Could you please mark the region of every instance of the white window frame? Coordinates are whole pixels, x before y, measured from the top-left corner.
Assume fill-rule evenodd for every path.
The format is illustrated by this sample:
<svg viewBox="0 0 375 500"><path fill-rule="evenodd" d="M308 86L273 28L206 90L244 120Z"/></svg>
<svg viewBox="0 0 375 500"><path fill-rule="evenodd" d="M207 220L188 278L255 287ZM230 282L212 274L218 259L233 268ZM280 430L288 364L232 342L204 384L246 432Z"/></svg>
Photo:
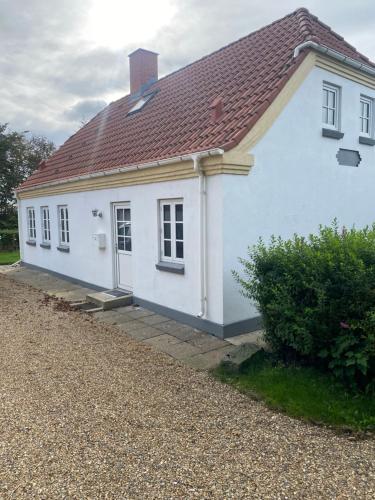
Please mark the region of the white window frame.
<svg viewBox="0 0 375 500"><path fill-rule="evenodd" d="M322 96L323 94L322 111L322 120L324 127L336 130L340 130L341 98L341 91L340 87L324 82L323 83L323 89ZM329 104L329 98L326 103L325 96L325 92L330 92L334 94L335 98L335 105L331 107ZM333 111L333 124L328 123L329 119L328 115L330 111ZM324 114L327 113L327 119L325 119Z"/></svg>
<svg viewBox="0 0 375 500"><path fill-rule="evenodd" d="M27 224L28 240L31 241L35 241L36 239L36 225L35 212L35 208L33 207L27 207Z"/></svg>
<svg viewBox="0 0 375 500"><path fill-rule="evenodd" d="M49 244L50 244L51 240L50 216L49 206L42 206L41 209L41 221L42 239L42 243Z"/></svg>
<svg viewBox="0 0 375 500"><path fill-rule="evenodd" d="M123 203L119 204L114 204L114 214L115 230L116 244L117 252L122 254L131 255L133 247L132 222L132 209L130 203ZM124 215L123 219L118 219L118 210L124 210ZM124 228L124 234L119 234L119 224L123 224ZM119 239L121 237L124 241L124 248L120 250ZM129 218L126 220L125 211L129 209ZM130 242L130 249L126 250L126 241ZM128 231L125 230L128 228Z"/></svg>
<svg viewBox="0 0 375 500"><path fill-rule="evenodd" d="M360 135L363 136L368 137L372 137L373 133L373 99L370 98L363 95L361 95L360 100ZM368 116L364 116L362 112L362 104L368 104L369 108L369 114ZM368 132L363 131L363 127L364 121L367 121L368 125Z"/></svg>
<svg viewBox="0 0 375 500"><path fill-rule="evenodd" d="M184 216L184 201L181 199L174 199L160 200L159 203L160 236L159 246L160 250L160 261L165 262L180 263L184 263L185 257L185 239ZM176 242L182 242L183 246L183 259L176 256ZM176 239L176 224L182 224L183 228L183 239ZM171 256L165 256L164 249L164 241L171 241ZM169 222L171 225L171 238L165 238L164 228L164 224ZM176 205L182 205L182 221L176 221ZM170 205L170 221L164 221L164 207Z"/></svg>
<svg viewBox="0 0 375 500"><path fill-rule="evenodd" d="M69 223L70 225L68 205L60 205L56 208L58 208L58 219L59 241L59 245L65 247L69 247L70 243L70 230ZM62 218L62 214L64 214L63 216Z"/></svg>

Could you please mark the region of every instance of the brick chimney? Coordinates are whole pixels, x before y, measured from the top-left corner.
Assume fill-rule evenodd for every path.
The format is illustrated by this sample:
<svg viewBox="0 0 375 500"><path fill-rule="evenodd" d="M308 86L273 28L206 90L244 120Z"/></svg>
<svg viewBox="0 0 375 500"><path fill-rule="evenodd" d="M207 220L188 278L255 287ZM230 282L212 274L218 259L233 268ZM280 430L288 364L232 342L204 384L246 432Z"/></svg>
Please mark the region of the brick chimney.
<svg viewBox="0 0 375 500"><path fill-rule="evenodd" d="M154 52L140 48L129 54L130 74L130 92L132 95L136 94L140 94L146 90L151 84L158 80L158 54Z"/></svg>

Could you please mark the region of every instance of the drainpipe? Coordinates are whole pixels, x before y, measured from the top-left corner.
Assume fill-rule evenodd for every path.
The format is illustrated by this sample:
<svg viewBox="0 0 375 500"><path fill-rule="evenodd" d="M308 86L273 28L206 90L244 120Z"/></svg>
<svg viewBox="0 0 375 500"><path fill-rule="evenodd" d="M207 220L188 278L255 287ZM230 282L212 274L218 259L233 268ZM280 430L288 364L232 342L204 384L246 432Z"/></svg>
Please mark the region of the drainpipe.
<svg viewBox="0 0 375 500"><path fill-rule="evenodd" d="M207 224L206 177L203 171L200 163L201 155L195 153L192 157L194 171L198 173L199 183L199 225L200 229L199 233L200 251L199 259L200 277L200 311L197 316L198 317L204 319L207 317L207 239L206 235L207 231Z"/></svg>
<svg viewBox="0 0 375 500"><path fill-rule="evenodd" d="M22 218L22 214L21 201L16 194L17 203L17 207L18 227L19 239L19 243L20 261L24 260L23 259L23 237Z"/></svg>

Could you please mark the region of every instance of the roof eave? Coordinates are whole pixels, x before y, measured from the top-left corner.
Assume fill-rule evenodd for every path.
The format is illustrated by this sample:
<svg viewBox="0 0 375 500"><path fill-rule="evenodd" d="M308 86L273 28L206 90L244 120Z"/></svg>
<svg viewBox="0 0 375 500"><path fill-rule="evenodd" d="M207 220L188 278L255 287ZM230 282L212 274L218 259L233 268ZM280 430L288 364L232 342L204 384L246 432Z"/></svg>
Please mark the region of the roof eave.
<svg viewBox="0 0 375 500"><path fill-rule="evenodd" d="M106 170L83 175L75 176L67 178L44 183L40 183L30 186L20 187L15 190L16 194L24 192L31 191L38 189L50 187L63 184L100 177L109 176L130 171L139 170L161 166L191 160L195 157L203 158L211 156L219 156L224 154L224 148L213 148L208 150L198 151L182 155L145 163L126 166L121 166L114 169Z"/></svg>

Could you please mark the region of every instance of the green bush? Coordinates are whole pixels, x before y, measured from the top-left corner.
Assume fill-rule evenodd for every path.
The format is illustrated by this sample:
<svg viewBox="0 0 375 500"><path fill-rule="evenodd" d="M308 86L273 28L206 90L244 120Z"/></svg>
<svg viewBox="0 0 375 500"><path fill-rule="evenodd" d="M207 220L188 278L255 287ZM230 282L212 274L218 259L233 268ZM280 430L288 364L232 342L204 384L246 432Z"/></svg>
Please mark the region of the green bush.
<svg viewBox="0 0 375 500"><path fill-rule="evenodd" d="M358 388L374 389L375 363L375 225L361 230L339 230L335 220L332 227L321 227L318 235L311 235L307 238L295 235L291 240L272 237L269 247L262 242L249 249L249 259L241 259L244 269L244 277L234 273L237 280L241 285L244 295L256 302L263 318L266 340L283 360L298 359L308 363L327 367L341 380Z"/></svg>
<svg viewBox="0 0 375 500"><path fill-rule="evenodd" d="M0 251L5 250L17 250L19 247L18 229L0 229Z"/></svg>

